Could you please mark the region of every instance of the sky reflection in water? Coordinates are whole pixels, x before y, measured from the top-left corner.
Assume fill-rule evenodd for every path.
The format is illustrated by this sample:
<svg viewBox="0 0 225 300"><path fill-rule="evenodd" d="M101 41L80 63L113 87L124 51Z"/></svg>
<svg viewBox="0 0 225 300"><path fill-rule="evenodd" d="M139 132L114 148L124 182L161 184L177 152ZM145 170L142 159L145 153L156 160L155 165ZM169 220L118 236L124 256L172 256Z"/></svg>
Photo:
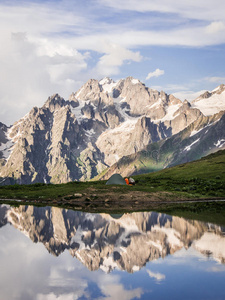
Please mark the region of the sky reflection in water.
<svg viewBox="0 0 225 300"><path fill-rule="evenodd" d="M225 230L219 226L203 223L151 212L126 214L117 219L105 214L90 214L59 209L26 207L12 208L8 206L0 206L0 299L67 299L177 299L225 299L224 281L225 277Z"/></svg>

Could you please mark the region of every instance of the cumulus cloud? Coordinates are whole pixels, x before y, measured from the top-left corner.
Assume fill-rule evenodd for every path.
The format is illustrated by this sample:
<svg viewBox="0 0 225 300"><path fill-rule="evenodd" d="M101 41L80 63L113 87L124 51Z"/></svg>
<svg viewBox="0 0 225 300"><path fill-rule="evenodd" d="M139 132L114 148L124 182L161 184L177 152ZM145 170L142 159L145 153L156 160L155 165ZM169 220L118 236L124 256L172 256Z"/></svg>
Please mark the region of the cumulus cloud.
<svg viewBox="0 0 225 300"><path fill-rule="evenodd" d="M129 289L130 290L125 289L123 285L119 282L119 277L117 276L109 275L106 277L102 277L101 279L101 283L99 282L98 284L104 297L98 298L102 300L104 299L109 300L118 299L125 300L129 300L138 298L139 299L143 293L142 289L141 288Z"/></svg>
<svg viewBox="0 0 225 300"><path fill-rule="evenodd" d="M125 63L123 62L127 62L131 61L135 62L139 62L143 59L139 52L135 52L122 47L117 44L108 44L105 50L106 54L102 55L97 65L97 71L101 76L105 76L116 75L119 73L119 67Z"/></svg>
<svg viewBox="0 0 225 300"><path fill-rule="evenodd" d="M99 0L94 1L94 5L87 6L85 1L78 1L76 6L72 6L70 0L55 1L53 6L51 1L37 3L36 1L11 1L11 6L0 2L0 25L2 29L0 37L0 60L1 66L0 75L2 79L0 83L0 91L2 107L0 114L1 121L9 125L29 111L35 105L40 107L48 96L57 92L66 98L72 92L80 88L83 83L91 77L99 79L104 76L119 75L123 67L128 63L140 63L143 59L144 47L155 45L160 46L177 46L200 47L225 43L225 25L224 8L225 2L221 0L215 0L212 6L212 1L206 0L183 2L162 0L158 3L152 0L147 1L141 0ZM133 10L144 13L159 12L156 16L151 14L151 22L144 22L139 14L133 14ZM147 79L162 75L163 70L158 69L148 74ZM173 16L177 14L176 23L168 25L168 16ZM132 19L123 14L124 9L132 11ZM160 30L151 25L156 21L160 26ZM192 19L201 20L192 23ZM97 13L101 7L101 14Z"/></svg>
<svg viewBox="0 0 225 300"><path fill-rule="evenodd" d="M45 248L42 243L34 243L23 233L11 226L7 225L1 228L0 242L0 258L1 270L5 271L0 273L0 286L2 299L36 299L40 300L61 299L71 300L83 298L90 299L92 292L92 283L98 286L102 296L97 299L115 299L128 300L136 298L140 298L143 293L141 288L127 288L122 282L122 275L106 274L103 272L91 272L78 260L72 257L68 250L57 257L52 256ZM21 270L25 271L21 277ZM13 289L8 287L13 285Z"/></svg>
<svg viewBox="0 0 225 300"><path fill-rule="evenodd" d="M79 73L87 68L86 57L77 51L73 51L72 55L60 55L56 53L55 56L39 55L37 45L29 41L26 34L22 33L13 33L12 35L8 35L5 39L1 38L1 43L5 45L0 54L0 58L1 64L0 75L3 79L0 83L1 100L4 105L0 113L1 120L9 124L26 114L33 106L41 106L49 95L58 92L66 97L76 88L80 88L76 81L79 81Z"/></svg>
<svg viewBox="0 0 225 300"><path fill-rule="evenodd" d="M0 50L0 61L1 65L0 74L1 78L0 89L2 108L0 115L1 121L9 125L23 116L34 106L42 106L47 97L56 92L66 98L71 93L79 89L84 82L90 78L90 76L96 77L109 76L119 73L121 67L124 63L132 61L137 62L141 61L142 57L139 52L130 50L118 43L112 43L107 36L97 36L95 30L90 28L98 26L92 26L92 20L85 17L80 16L78 12L68 10L63 4L52 7L43 3L39 5L30 2L25 5L8 6L0 3L0 26L4 29L0 37L0 41L2 46ZM91 51L98 53L99 58L93 61ZM91 36L85 35L85 31L93 32Z"/></svg>
<svg viewBox="0 0 225 300"><path fill-rule="evenodd" d="M146 80L148 80L153 77L158 77L162 75L164 75L165 71L163 70L161 70L157 68L154 72L152 72L148 73L147 78L146 76Z"/></svg>
<svg viewBox="0 0 225 300"><path fill-rule="evenodd" d="M147 270L148 275L152 278L153 278L157 279L155 280L159 282L165 279L167 277L165 275L158 272L153 272L149 270Z"/></svg>
<svg viewBox="0 0 225 300"><path fill-rule="evenodd" d="M213 22L209 25L206 28L206 32L210 34L214 34L225 30L225 26L223 22L221 21L217 22Z"/></svg>

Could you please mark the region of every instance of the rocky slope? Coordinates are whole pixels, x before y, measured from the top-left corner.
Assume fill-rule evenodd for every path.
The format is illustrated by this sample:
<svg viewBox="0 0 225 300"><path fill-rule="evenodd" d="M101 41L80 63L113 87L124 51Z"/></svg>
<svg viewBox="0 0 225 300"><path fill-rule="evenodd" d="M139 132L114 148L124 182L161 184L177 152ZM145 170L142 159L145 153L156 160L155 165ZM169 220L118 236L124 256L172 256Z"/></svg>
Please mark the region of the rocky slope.
<svg viewBox="0 0 225 300"><path fill-rule="evenodd" d="M63 183L75 180L89 180L115 164L123 157L134 155L155 143L167 140L191 125L204 119L204 100L207 104L213 102L212 98L219 97L219 101L225 103L224 86L220 87L207 95L203 95L191 104L187 101L183 102L171 95L148 88L138 80L131 77L115 82L108 78L99 81L92 79L82 86L80 90L71 94L69 100L65 100L57 94L50 96L41 108L34 107L29 113L9 128L3 124L0 124L0 168L1 184L46 182L47 183ZM219 110L220 105L212 110L212 115ZM208 118L218 118L215 116L208 116ZM217 136L221 141L224 137Z"/></svg>
<svg viewBox="0 0 225 300"><path fill-rule="evenodd" d="M11 224L36 243L41 242L51 254L58 256L65 250L69 251L71 255L77 258L91 271L101 268L104 272L109 272L116 268L129 272L133 272L139 270L148 262L174 253L184 247L187 249L192 246L198 251L208 256L210 252L212 257L221 263L225 263L225 247L224 229L218 226L195 221L188 221L184 219L154 212L149 212L126 214L116 218L112 216L104 214L91 214L55 208L46 207L40 208L28 206L21 206L17 208L13 208L8 206L0 206L0 225ZM212 241L217 241L217 248L212 245Z"/></svg>
<svg viewBox="0 0 225 300"><path fill-rule="evenodd" d="M160 170L169 167L199 159L202 157L219 150L225 149L225 112L221 110L221 112L212 116L202 116L183 130L167 139L149 145L143 150L134 154L124 157L114 164L103 173L98 176L98 179L108 179L113 173L120 173L123 177L134 175Z"/></svg>

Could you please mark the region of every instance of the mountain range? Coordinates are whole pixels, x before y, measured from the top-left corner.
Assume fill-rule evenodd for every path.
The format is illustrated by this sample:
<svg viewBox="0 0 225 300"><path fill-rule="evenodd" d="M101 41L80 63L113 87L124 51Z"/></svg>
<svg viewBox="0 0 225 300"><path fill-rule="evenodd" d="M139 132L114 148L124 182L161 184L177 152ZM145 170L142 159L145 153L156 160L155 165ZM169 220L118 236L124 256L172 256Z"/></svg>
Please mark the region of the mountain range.
<svg viewBox="0 0 225 300"><path fill-rule="evenodd" d="M137 79L130 77L115 82L109 78L105 78L99 81L91 79L76 92L72 93L68 100L63 99L60 95L56 94L48 98L41 108L35 107L26 115L9 127L4 124L0 123L0 168L1 184L8 184L15 183L28 184L37 182L54 183L64 183L70 181L83 181L98 178L106 179L113 173L118 172L125 176L149 172L197 159L210 153L225 148L225 133L224 129L225 115L225 85L221 85L211 92L206 92L190 103L186 99L184 102L171 95L147 87Z"/></svg>
<svg viewBox="0 0 225 300"><path fill-rule="evenodd" d="M58 256L68 250L70 254L78 259L91 271L101 269L105 272L110 272L115 269L119 269L132 273L141 269L148 262L171 255L183 248L188 249L191 247L206 257L210 256L219 263L225 263L225 247L224 228L214 224L188 220L182 218L154 212L143 212L119 215L95 214L86 213L52 207L39 207L29 206L11 207L3 204L0 208L0 228L9 224L24 234L35 243L42 243L49 252L54 256Z"/></svg>

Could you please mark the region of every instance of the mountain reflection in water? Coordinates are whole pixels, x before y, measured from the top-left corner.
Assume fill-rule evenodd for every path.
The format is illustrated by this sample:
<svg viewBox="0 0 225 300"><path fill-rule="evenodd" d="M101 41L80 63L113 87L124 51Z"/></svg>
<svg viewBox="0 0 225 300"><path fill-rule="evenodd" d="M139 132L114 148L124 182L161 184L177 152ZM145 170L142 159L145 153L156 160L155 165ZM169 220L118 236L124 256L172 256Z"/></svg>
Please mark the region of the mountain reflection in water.
<svg viewBox="0 0 225 300"><path fill-rule="evenodd" d="M215 272L220 268L219 273L224 275L225 249L225 228L218 225L185 219L154 212L142 212L119 215L93 214L57 208L25 206L12 207L3 204L0 208L0 230L1 254L0 262L3 262L7 244L4 249L4 229L11 223L10 230L6 229L7 235L14 227L34 243L43 244L50 254L58 259L64 255L75 257L84 265L86 270L99 271L110 279L104 278L105 286L90 289L89 285L83 287L82 299L102 298L113 299L117 297L113 292L109 295L109 290L104 290L108 283L108 289L113 284L114 272L117 277L121 270L125 270L129 276L140 273L146 268L146 274L157 283L166 281L166 275L145 267L149 261L156 267L158 263L166 262L166 256L171 255L178 257L185 252L201 259L213 261L214 265L209 267ZM118 299L131 299L144 297L144 289L141 285L126 289L127 295L122 285L117 281L118 293L126 294L125 298L118 296ZM38 293L37 299L58 299L62 292L54 280L43 291ZM63 293L65 298L65 294L72 299L79 299L79 292L75 297L73 293L67 291L68 286ZM83 270L77 282L81 281L85 271ZM74 259L67 268L73 269ZM32 299L33 295L28 294L24 299ZM54 291L48 288L55 285ZM87 276L91 278L92 271ZM130 286L132 281L129 277ZM3 296L7 297L6 291ZM27 251L25 246L23 251ZM39 254L37 249L37 258Z"/></svg>

